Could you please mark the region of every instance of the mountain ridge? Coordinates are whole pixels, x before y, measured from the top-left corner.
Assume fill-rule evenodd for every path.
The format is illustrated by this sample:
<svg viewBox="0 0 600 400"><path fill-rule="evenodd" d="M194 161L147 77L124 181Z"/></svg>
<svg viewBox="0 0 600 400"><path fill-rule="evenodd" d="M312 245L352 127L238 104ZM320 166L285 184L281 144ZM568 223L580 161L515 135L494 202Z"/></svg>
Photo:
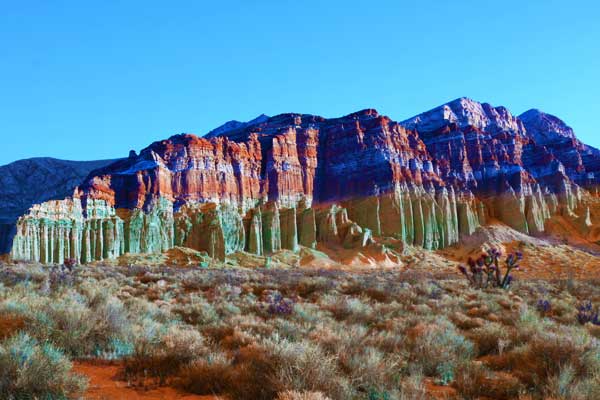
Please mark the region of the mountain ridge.
<svg viewBox="0 0 600 400"><path fill-rule="evenodd" d="M218 258L239 250L264 255L283 249L297 250L299 245L313 247L318 242L350 246L371 244L388 236L407 244L436 250L458 243L462 235L469 235L490 220L498 220L525 234L545 235L547 222L560 215L587 235L596 218L586 199L597 187L600 157L572 136L569 147L564 148L564 135L549 128L566 125L556 118L545 117L536 125L531 111L523 121L505 108L461 97L399 123L373 109L364 109L335 119L308 114L287 113L269 117L263 115L247 122L231 121L203 136L180 134L153 143L139 152L92 171L81 183L71 199L40 204L20 218L12 252L13 258L57 263L69 256L85 262L115 258L125 253L163 252L175 246L191 247ZM52 221L48 230L40 230L40 221ZM536 140L542 129L547 137L543 144Z"/></svg>

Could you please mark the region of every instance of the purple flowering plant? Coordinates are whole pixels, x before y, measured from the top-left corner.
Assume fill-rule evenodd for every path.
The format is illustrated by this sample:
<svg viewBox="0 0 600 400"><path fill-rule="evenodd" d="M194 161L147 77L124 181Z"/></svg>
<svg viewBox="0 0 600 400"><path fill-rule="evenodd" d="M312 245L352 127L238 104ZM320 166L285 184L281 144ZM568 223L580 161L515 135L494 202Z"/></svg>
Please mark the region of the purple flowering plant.
<svg viewBox="0 0 600 400"><path fill-rule="evenodd" d="M551 312L552 308L550 301L545 299L540 299L536 304L536 308L540 314L545 315L549 314Z"/></svg>
<svg viewBox="0 0 600 400"><path fill-rule="evenodd" d="M594 325L600 326L600 318L598 310L594 308L590 301L586 301L578 306L577 309L578 310L577 319L580 324L585 325L586 323L590 323Z"/></svg>
<svg viewBox="0 0 600 400"><path fill-rule="evenodd" d="M290 299L283 297L280 293L276 292L268 296L267 303L267 312L272 315L288 315L292 314L294 307L294 301Z"/></svg>

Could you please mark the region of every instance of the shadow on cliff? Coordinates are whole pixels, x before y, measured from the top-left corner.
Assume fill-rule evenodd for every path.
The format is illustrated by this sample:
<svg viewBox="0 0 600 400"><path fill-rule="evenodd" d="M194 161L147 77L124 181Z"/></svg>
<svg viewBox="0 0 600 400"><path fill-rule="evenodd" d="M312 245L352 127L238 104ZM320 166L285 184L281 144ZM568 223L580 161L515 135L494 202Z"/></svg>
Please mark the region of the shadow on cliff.
<svg viewBox="0 0 600 400"><path fill-rule="evenodd" d="M9 221L3 220L5 221L0 221L0 255L4 254L8 254L10 251L13 239L16 233L16 221Z"/></svg>

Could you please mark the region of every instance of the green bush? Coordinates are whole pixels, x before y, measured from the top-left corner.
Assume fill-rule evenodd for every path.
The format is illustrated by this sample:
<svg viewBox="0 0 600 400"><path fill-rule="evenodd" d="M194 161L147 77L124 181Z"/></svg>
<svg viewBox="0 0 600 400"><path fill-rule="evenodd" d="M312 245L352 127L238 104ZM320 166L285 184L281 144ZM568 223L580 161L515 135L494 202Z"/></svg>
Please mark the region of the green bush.
<svg viewBox="0 0 600 400"><path fill-rule="evenodd" d="M61 352L51 345L47 344L41 344L35 339L26 334L18 334L0 344L0 397L4 399L36 398L51 399L67 399L82 393L87 384L84 378L71 373L72 364Z"/></svg>

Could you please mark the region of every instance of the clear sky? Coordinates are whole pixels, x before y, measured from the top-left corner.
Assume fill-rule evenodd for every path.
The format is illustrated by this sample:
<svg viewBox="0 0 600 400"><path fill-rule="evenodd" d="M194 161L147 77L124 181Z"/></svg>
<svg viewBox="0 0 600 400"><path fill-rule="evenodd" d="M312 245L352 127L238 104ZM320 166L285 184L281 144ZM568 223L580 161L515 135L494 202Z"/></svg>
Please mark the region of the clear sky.
<svg viewBox="0 0 600 400"><path fill-rule="evenodd" d="M600 1L509 0L501 1L283 1L175 1L0 1L0 165L22 158L45 156L77 160L125 157L130 149L138 150L155 141L183 131L202 134L230 119L248 120L261 113L303 112L332 117L371 107L399 121L461 96L508 107L515 115L534 107L559 116L572 126L583 141L600 148Z"/></svg>

